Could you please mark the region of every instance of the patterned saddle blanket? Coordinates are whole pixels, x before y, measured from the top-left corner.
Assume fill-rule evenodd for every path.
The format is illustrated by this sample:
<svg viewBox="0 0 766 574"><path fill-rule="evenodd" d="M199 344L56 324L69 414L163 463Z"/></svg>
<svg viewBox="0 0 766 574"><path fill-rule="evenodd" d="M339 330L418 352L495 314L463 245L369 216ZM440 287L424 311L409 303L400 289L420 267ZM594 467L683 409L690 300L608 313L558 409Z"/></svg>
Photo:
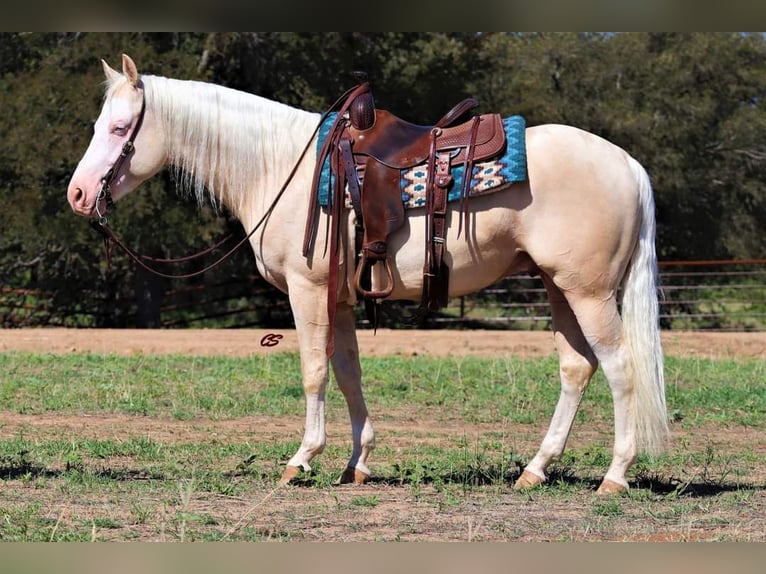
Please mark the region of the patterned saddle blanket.
<svg viewBox="0 0 766 574"><path fill-rule="evenodd" d="M513 115L502 120L506 136L506 144L504 152L501 156L487 161L475 163L472 170L469 196L476 196L490 193L507 184L527 180L527 167L525 137L526 121L521 115ZM404 208L417 208L425 206L426 199L427 163L401 171L400 184ZM318 199L321 206L327 206L330 191L334 186L334 177L330 169L329 158L323 166L319 182ZM450 169L453 180L449 190L448 201L455 201L459 199L464 176L464 166L459 163ZM335 119L335 114L330 114L320 128L317 145L317 154L321 148Z"/></svg>

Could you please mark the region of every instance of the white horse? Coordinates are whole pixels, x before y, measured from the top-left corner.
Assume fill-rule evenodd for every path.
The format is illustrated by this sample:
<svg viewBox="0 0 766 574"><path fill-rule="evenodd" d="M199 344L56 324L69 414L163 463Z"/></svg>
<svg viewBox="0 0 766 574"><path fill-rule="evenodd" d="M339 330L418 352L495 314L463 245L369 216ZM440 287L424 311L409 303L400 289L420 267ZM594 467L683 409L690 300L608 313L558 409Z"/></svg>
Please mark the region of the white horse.
<svg viewBox="0 0 766 574"><path fill-rule="evenodd" d="M471 234L457 238L461 213L449 209L445 259L450 269L449 296L454 297L479 290L512 273L539 273L550 297L555 345L560 358L561 395L541 447L514 485L519 489L544 483L548 465L561 457L581 399L599 363L609 383L614 401L614 455L598 491L605 494L627 490L626 473L641 451L659 453L668 433L658 315L654 204L649 179L642 166L622 149L589 132L563 125L542 125L526 129L528 180L492 194L470 199ZM306 257L301 253L315 153L298 160L319 122L320 115L213 84L138 74L135 62L123 54L121 74L102 61L107 82L104 105L94 127L94 136L70 181L66 197L75 213L88 217L103 216L108 207L98 191L111 168L111 190L116 201L168 165L176 169L201 199L206 189L218 204L225 205L249 231L265 215L265 222L250 239L260 275L289 296L299 342L306 411L305 432L299 449L288 462L281 483L288 483L326 447L325 400L329 361L349 408L354 448L340 482L363 482L369 478L368 458L376 443L363 395L353 307L357 300L353 286L354 211L344 211L343 243L335 325L329 324L326 300L328 285L327 234L318 233L314 250ZM420 300L424 259L424 209L412 209L405 225L390 237L388 249L396 285L390 299ZM271 212L267 211L297 161L297 168ZM335 352L328 361L325 350L334 328ZM136 145L117 159L128 139ZM373 275L373 283L385 280Z"/></svg>

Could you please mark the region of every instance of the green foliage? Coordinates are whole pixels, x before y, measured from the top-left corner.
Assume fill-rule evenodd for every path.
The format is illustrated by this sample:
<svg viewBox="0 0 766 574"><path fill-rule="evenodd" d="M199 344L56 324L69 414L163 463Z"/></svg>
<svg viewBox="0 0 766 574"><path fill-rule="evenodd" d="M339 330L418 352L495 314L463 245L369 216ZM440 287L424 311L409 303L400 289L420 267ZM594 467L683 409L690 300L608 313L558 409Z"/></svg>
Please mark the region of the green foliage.
<svg viewBox="0 0 766 574"><path fill-rule="evenodd" d="M763 105L766 92L766 40L762 34L706 33L281 33L0 33L0 194L4 206L0 220L0 315L3 325L134 326L136 295L144 289L131 261L118 255L107 270L99 240L85 222L71 214L63 197L68 180L91 135L91 124L102 102L100 58L117 67L121 51L131 54L145 73L216 82L310 110L322 111L353 83L353 70L367 71L379 106L420 123L433 123L463 96L477 95L483 112L522 113L530 124L562 122L593 131L621 145L644 164L652 177L657 203L659 255L671 259L760 258L766 250L764 173L766 120ZM230 232L242 237L242 227L228 216L179 197L169 176L163 173L119 205L112 222L130 246L150 255L170 257L189 253ZM282 295L257 289L251 279L255 272L251 253L244 252L200 281L206 286L232 280L242 298L232 303L205 302L207 310L222 315L249 300L270 308ZM256 313L251 322L284 321L285 314ZM175 310L171 320L182 326L195 318L192 312ZM159 292L181 284L160 282Z"/></svg>

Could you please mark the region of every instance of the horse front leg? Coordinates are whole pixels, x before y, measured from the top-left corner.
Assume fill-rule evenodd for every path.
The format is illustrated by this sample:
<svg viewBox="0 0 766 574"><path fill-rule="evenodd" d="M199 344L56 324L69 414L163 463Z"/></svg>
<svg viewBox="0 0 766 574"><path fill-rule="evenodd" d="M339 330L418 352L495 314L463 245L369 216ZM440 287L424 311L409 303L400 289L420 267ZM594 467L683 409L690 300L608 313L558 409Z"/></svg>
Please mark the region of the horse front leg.
<svg viewBox="0 0 766 574"><path fill-rule="evenodd" d="M299 449L288 461L280 481L281 485L287 484L300 473L301 469L305 471L311 471L310 461L317 455L323 452L326 444L325 397L328 378L328 359L326 355L326 347L331 329L323 303L326 299L315 286L307 286L303 289L290 285L289 297L295 323L299 347L303 385L306 404L306 417L304 435Z"/></svg>
<svg viewBox="0 0 766 574"><path fill-rule="evenodd" d="M368 456L375 447L375 439L361 387L361 368L355 326L355 319L352 306L340 302L337 309L335 329L335 352L331 361L336 381L347 402L352 429L353 448L351 457L339 481L342 484L350 483L363 484L370 478L370 471L367 465Z"/></svg>

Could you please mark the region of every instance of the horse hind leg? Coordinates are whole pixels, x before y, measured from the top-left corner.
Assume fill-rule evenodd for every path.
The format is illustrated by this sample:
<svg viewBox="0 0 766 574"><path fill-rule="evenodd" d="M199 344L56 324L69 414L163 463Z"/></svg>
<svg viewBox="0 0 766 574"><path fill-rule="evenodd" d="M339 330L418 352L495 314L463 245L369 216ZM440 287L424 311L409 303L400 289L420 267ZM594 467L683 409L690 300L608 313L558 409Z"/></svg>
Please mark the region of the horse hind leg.
<svg viewBox="0 0 766 574"><path fill-rule="evenodd" d="M543 274L542 278L549 296L552 313L554 339L559 357L559 366L561 385L561 393L547 432L535 457L528 463L523 472L514 485L514 489L524 489L534 487L546 481L546 469L551 463L561 458L582 397L590 381L598 366L598 362L584 336L571 308L561 292L547 275Z"/></svg>
<svg viewBox="0 0 766 574"><path fill-rule="evenodd" d="M347 403L352 429L353 448L351 457L339 480L341 484L353 483L358 484L366 483L370 476L370 471L367 465L367 460L375 445L374 431L370 421L361 386L361 368L352 307L346 304L338 304L335 327L335 353L331 361L336 381Z"/></svg>
<svg viewBox="0 0 766 574"><path fill-rule="evenodd" d="M607 494L627 491L629 487L625 474L637 459L639 444L637 433L637 419L638 409L636 391L637 378L627 343L622 319L619 313L615 294L605 298L589 296L577 297L570 292L567 296L587 341L600 363L611 390L614 409L614 440L612 460L598 490L598 494Z"/></svg>

